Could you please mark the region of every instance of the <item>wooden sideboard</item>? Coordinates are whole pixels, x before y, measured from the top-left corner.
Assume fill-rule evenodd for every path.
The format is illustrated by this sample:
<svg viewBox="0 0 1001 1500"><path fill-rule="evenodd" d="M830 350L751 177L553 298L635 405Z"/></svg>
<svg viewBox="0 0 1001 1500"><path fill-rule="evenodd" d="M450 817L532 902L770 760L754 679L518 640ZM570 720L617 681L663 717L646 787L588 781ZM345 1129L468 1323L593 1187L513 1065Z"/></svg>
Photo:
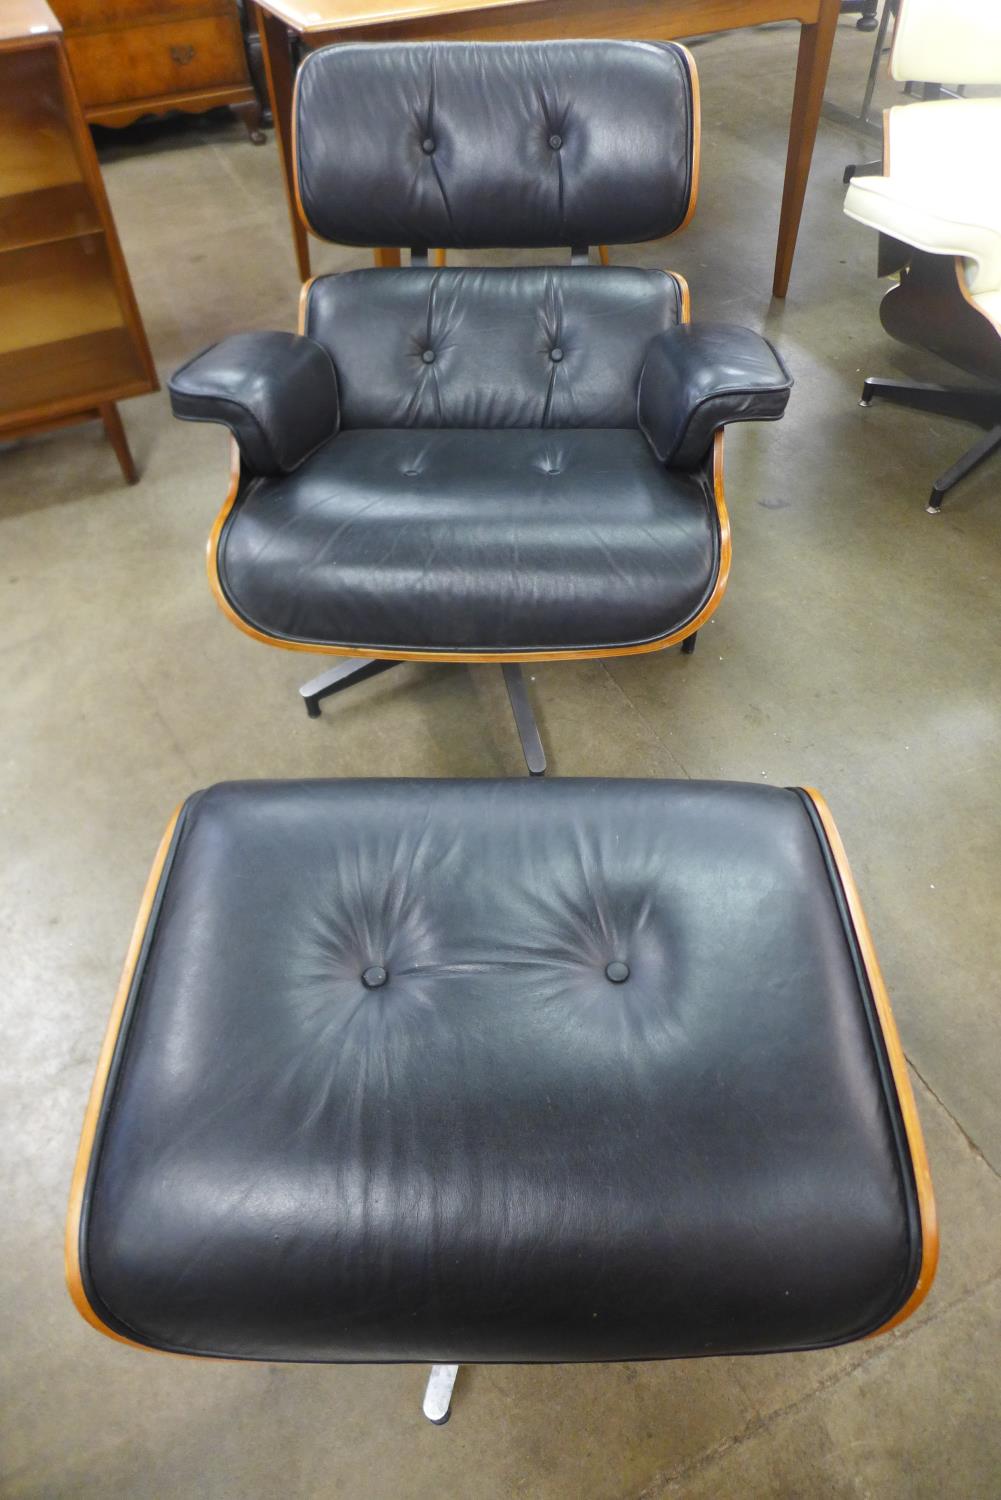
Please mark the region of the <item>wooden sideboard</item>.
<svg viewBox="0 0 1001 1500"><path fill-rule="evenodd" d="M59 23L44 0L4 0L0 16L0 441L91 419L102 420L126 478L134 483L136 474L115 401L158 389L157 377L106 196L91 137L75 93Z"/></svg>
<svg viewBox="0 0 1001 1500"><path fill-rule="evenodd" d="M127 125L144 115L179 110L195 112L229 105L243 120L253 142L265 139L260 131L261 107L250 79L236 0L51 0L63 26L77 89L87 122L111 126Z"/></svg>

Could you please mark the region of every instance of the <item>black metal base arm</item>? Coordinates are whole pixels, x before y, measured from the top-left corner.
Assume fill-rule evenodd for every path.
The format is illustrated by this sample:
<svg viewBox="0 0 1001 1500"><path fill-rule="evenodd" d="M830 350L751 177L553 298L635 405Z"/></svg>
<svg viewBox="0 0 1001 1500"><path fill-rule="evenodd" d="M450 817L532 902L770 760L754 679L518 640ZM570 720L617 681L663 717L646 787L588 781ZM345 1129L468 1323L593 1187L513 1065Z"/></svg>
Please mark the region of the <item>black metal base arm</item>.
<svg viewBox="0 0 1001 1500"><path fill-rule="evenodd" d="M548 766L521 666L515 663L505 663L502 668L505 683L529 774L533 776L543 776Z"/></svg>
<svg viewBox="0 0 1001 1500"><path fill-rule="evenodd" d="M502 663L502 669L505 683L527 768L531 776L544 776L547 769L547 761L538 726L532 707L521 665L517 663ZM310 717L321 717L320 701L401 664L399 660L363 658L349 658L302 685L298 690ZM681 645L682 654L690 655L694 652L698 631L685 638Z"/></svg>
<svg viewBox="0 0 1001 1500"><path fill-rule="evenodd" d="M397 660L359 658L349 658L331 669L317 676L301 686L299 691L310 717L315 718L320 717L321 711L319 705L323 699L342 691L359 682L375 676L400 664Z"/></svg>
<svg viewBox="0 0 1001 1500"><path fill-rule="evenodd" d="M946 386L929 383L866 378L859 404L867 408L876 397L908 408L968 421L986 428L985 435L934 482L926 509L929 514L939 514L946 494L985 460L1001 449L1001 388L985 387Z"/></svg>

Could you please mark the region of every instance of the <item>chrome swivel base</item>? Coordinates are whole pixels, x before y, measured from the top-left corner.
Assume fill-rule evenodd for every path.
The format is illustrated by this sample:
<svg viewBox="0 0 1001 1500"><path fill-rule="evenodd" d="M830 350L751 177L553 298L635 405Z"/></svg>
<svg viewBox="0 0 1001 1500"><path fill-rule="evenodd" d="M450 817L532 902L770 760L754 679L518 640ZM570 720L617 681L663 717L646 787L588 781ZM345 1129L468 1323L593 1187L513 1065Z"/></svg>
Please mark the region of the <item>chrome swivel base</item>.
<svg viewBox="0 0 1001 1500"><path fill-rule="evenodd" d="M448 1421L451 1414L451 1401L454 1387L460 1366L456 1364L436 1364L432 1366L424 1397L422 1410L426 1418L435 1425L444 1425Z"/></svg>

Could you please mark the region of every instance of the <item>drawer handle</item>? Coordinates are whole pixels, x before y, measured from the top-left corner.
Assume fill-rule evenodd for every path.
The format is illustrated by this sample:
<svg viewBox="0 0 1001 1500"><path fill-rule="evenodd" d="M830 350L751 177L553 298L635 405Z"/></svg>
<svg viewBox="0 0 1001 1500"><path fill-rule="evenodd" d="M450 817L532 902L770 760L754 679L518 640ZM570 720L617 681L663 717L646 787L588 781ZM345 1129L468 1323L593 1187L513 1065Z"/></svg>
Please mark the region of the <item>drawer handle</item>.
<svg viewBox="0 0 1001 1500"><path fill-rule="evenodd" d="M175 45L170 47L170 56L174 63L180 66L190 63L195 57L196 49L190 45Z"/></svg>

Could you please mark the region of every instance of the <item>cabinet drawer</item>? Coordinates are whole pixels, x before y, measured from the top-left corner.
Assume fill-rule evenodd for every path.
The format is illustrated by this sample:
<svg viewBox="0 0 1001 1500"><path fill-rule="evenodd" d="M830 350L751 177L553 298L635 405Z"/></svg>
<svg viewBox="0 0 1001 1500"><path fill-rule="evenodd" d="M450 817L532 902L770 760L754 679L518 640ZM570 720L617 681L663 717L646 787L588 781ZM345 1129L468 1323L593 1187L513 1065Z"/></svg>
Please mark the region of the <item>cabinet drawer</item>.
<svg viewBox="0 0 1001 1500"><path fill-rule="evenodd" d="M226 13L232 10L232 5L225 0L51 0L51 4L66 32L80 31L95 32L121 26L126 26L137 20L166 21L189 15L203 15L214 12Z"/></svg>
<svg viewBox="0 0 1001 1500"><path fill-rule="evenodd" d="M216 15L193 20L179 19L157 24L143 24L96 34L71 36L66 39L73 72L84 109L194 91L213 86L247 83L248 75L239 24L235 16Z"/></svg>

